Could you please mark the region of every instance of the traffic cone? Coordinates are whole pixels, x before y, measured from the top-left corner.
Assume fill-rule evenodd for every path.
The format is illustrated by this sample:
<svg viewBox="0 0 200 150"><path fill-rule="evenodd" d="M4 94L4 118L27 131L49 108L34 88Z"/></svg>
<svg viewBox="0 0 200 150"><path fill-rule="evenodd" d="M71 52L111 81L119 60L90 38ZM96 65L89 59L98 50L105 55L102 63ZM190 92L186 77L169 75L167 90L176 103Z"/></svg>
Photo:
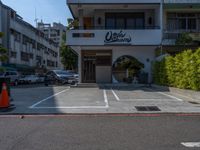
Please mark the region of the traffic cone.
<svg viewBox="0 0 200 150"><path fill-rule="evenodd" d="M0 108L6 108L10 107L9 97L7 89L6 83L3 83L2 86L2 91L0 97Z"/></svg>

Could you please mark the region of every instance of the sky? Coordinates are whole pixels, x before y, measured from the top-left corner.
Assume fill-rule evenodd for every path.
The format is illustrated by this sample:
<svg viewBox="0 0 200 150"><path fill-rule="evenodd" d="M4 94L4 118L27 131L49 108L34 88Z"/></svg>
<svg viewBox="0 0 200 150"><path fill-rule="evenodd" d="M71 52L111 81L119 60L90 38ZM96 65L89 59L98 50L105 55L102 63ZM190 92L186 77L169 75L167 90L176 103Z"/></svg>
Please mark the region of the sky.
<svg viewBox="0 0 200 150"><path fill-rule="evenodd" d="M59 22L65 25L67 25L67 18L71 18L72 17L70 12L66 4L66 0L1 0L3 3L4 4L10 7L16 11L25 21L33 25L34 26L36 26L35 19L36 18L37 18L39 22L42 19L44 23L48 23Z"/></svg>

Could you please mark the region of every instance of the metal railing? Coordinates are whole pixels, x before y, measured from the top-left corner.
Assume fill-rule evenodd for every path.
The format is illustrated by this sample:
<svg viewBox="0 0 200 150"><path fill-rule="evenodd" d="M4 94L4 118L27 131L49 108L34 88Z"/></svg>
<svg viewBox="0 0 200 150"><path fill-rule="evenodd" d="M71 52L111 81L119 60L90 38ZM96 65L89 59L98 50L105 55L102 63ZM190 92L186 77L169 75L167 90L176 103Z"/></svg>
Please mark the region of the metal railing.
<svg viewBox="0 0 200 150"><path fill-rule="evenodd" d="M78 26L71 29L72 30L141 30L156 29L160 29L160 26L140 26L136 27L132 26L126 27L117 27L109 26L111 27L107 26L94 26L86 27L82 26Z"/></svg>

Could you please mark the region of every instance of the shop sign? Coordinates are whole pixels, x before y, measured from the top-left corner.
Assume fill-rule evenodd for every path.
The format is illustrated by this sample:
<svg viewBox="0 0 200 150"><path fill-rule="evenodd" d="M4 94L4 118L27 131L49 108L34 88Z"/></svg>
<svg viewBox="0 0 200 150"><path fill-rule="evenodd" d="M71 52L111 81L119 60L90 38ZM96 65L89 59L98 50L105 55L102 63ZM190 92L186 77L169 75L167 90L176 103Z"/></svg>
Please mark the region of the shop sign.
<svg viewBox="0 0 200 150"><path fill-rule="evenodd" d="M107 44L130 44L130 43L132 40L131 36L126 33L121 30L122 31L116 32L110 31L106 33L104 43Z"/></svg>

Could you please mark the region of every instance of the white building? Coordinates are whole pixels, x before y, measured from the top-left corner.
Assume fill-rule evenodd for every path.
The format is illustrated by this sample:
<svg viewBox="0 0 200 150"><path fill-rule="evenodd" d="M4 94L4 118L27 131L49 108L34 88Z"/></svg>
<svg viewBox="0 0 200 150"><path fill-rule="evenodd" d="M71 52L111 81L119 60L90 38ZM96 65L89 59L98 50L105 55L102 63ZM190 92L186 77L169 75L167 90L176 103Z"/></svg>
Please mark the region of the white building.
<svg viewBox="0 0 200 150"><path fill-rule="evenodd" d="M67 4L74 18L79 20L79 27L72 30L67 31L67 45L70 45L79 55L79 66L80 82L84 83L93 82L100 83L121 82L123 78L129 77L137 74L126 75L130 73L120 68L120 61L124 61L132 56L145 66L139 71L148 74L148 80L145 82L152 82L152 63L155 59L155 51L160 47L164 48L162 44L167 42L166 46L175 44L174 35L172 38L165 35L170 33L175 34L176 39L181 32L195 32L200 31L200 1L198 0L123 0L123 4L121 0L67 0Z"/></svg>
<svg viewBox="0 0 200 150"><path fill-rule="evenodd" d="M52 25L48 23L43 23L42 21L37 23L37 28L42 31L44 32L45 36L46 36L60 45L61 45L63 38L62 40L63 35L66 35L66 26L64 26L64 25L60 23L55 23L54 21L53 25Z"/></svg>
<svg viewBox="0 0 200 150"><path fill-rule="evenodd" d="M66 26L64 26L64 25L60 23L55 23L54 21L53 25L52 25L48 23L43 23L42 21L37 23L37 28L43 32L44 32L45 36L57 43L59 46L60 47L63 41L63 36L67 35L66 34ZM60 58L59 62L60 62L59 66L62 68L64 68L62 63L61 62L61 57L59 54L59 60Z"/></svg>
<svg viewBox="0 0 200 150"><path fill-rule="evenodd" d="M8 54L9 58L8 62L4 64L5 65L3 66L16 68L20 70L20 69L41 70L48 69L48 70L52 69L56 69L60 67L59 64L59 46L57 43L45 36L45 34L41 31L35 28L31 25L23 20L13 9L5 5L0 2L0 24L1 30L4 34L2 41L3 46L8 49Z"/></svg>

